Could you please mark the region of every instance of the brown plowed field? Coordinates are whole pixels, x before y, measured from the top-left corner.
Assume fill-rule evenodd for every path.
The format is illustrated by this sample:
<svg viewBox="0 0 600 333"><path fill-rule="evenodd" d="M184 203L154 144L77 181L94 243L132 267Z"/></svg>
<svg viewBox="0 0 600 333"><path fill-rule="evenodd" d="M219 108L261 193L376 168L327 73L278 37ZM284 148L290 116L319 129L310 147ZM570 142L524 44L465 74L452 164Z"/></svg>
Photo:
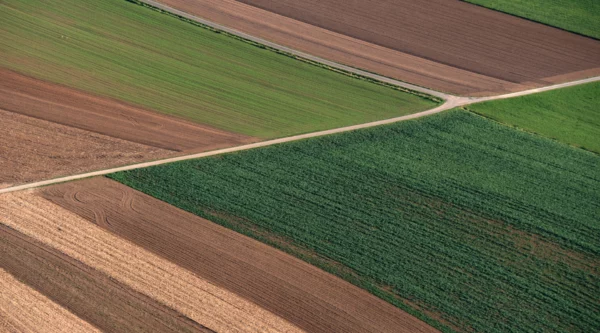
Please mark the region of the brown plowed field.
<svg viewBox="0 0 600 333"><path fill-rule="evenodd" d="M54 203L75 213L101 227L182 267L211 282L247 299L304 330L312 332L438 332L426 324L371 294L289 255L136 191L114 181L103 178L96 178L48 187L40 190L41 195Z"/></svg>
<svg viewBox="0 0 600 333"><path fill-rule="evenodd" d="M132 163L137 161L150 160L173 154L173 152L78 129L6 111L0 109L0 188L16 184L51 178L58 176L83 172Z"/></svg>
<svg viewBox="0 0 600 333"><path fill-rule="evenodd" d="M99 97L70 88L36 79L5 69L0 69L0 108L9 111L121 139L157 148L176 151L204 151L233 146L255 141L249 137L196 124L129 105L112 99Z"/></svg>
<svg viewBox="0 0 600 333"><path fill-rule="evenodd" d="M199 328L197 322L218 332L293 333L302 331L280 318L250 302L201 278L178 266L102 229L74 214L33 193L18 192L0 196L0 229L9 231L0 233L0 268L5 268L66 308L75 307L72 312L109 331L129 332L130 325L139 325L151 332L169 330L171 328L150 325L170 324L172 328L187 330ZM144 313L152 318L145 323L137 323L139 316ZM14 318L17 314L7 312L6 318ZM130 322L122 323L130 315L134 316ZM15 322L6 320L8 326ZM153 305L154 310L146 308ZM88 313L92 308L97 310ZM43 248L44 252L36 251Z"/></svg>
<svg viewBox="0 0 600 333"><path fill-rule="evenodd" d="M34 289L18 280L3 269L0 269L0 332L14 332L47 333L63 332L68 333L100 333L101 331L85 321L79 318Z"/></svg>
<svg viewBox="0 0 600 333"><path fill-rule="evenodd" d="M438 90L465 95L484 95L507 92L559 82L571 73L578 72L577 79L600 74L600 42L539 24L455 0L414 1L410 0L382 1L309 0L305 1L277 0L159 0L164 4L274 42L325 58Z"/></svg>
<svg viewBox="0 0 600 333"><path fill-rule="evenodd" d="M197 152L238 145L255 141L256 139L199 125L131 106L114 100L101 98L58 85L35 79L4 69L0 69L0 188L11 185L39 180L172 156L178 151Z"/></svg>
<svg viewBox="0 0 600 333"><path fill-rule="evenodd" d="M0 267L84 320L106 332L210 332L205 328L186 317L142 294L136 292L88 266L3 224L0 224Z"/></svg>

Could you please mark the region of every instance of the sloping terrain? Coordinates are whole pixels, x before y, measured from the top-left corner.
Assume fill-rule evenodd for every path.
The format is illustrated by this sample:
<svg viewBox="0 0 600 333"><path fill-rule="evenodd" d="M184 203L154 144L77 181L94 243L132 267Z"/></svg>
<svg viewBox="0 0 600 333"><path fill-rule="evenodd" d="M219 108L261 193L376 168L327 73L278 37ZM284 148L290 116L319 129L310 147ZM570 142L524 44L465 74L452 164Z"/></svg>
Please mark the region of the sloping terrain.
<svg viewBox="0 0 600 333"><path fill-rule="evenodd" d="M497 332L515 331L536 332L592 331L600 325L597 296L600 292L600 222L597 217L600 209L600 159L598 155L500 124L469 112L457 110L395 124L235 153L112 174L111 178L193 213L283 248L327 269L403 308L412 308L458 331Z"/></svg>
<svg viewBox="0 0 600 333"><path fill-rule="evenodd" d="M594 75L600 74L600 42L459 1L440 0L421 2L407 0L393 1L356 1L328 0L324 1L218 0L160 0L159 2L269 40L345 64L366 69L402 80L440 90L459 94L480 95L511 91Z"/></svg>

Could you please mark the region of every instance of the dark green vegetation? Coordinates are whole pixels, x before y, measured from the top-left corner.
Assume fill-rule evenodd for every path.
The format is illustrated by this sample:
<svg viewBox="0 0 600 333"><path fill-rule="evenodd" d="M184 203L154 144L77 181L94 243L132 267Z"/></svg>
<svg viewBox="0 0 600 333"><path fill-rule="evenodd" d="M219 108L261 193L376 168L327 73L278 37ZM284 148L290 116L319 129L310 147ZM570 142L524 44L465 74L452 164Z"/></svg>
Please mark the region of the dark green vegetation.
<svg viewBox="0 0 600 333"><path fill-rule="evenodd" d="M468 112L457 110L413 121L231 154L114 174L110 177L188 211L280 247L348 280L401 307L415 309L430 323L438 322L457 331L500 332L516 331L525 332L595 331L600 325L598 297L600 290L600 156L505 126Z"/></svg>
<svg viewBox="0 0 600 333"><path fill-rule="evenodd" d="M436 104L431 100L321 68L183 21L177 18L122 0L78 1L7 0L0 2L0 65L39 78L141 105L152 109L223 129L263 138L270 138L343 126L399 116L430 108Z"/></svg>
<svg viewBox="0 0 600 333"><path fill-rule="evenodd" d="M566 143L600 153L600 81L588 84L515 98L487 102L468 106L469 109L498 121L549 137Z"/></svg>
<svg viewBox="0 0 600 333"><path fill-rule="evenodd" d="M535 21L584 35L600 39L600 1L594 0L463 0L465 1Z"/></svg>

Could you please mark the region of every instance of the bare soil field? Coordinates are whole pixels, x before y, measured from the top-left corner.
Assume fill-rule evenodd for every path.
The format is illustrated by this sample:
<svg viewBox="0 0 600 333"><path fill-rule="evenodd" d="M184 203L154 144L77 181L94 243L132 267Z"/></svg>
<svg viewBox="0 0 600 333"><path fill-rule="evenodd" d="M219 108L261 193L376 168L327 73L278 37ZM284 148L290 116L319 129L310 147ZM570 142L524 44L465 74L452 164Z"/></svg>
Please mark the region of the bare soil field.
<svg viewBox="0 0 600 333"><path fill-rule="evenodd" d="M52 333L56 332L75 333L101 332L100 330L73 314L34 289L18 280L13 276L4 270L0 268L0 332L20 332L43 333Z"/></svg>
<svg viewBox="0 0 600 333"><path fill-rule="evenodd" d="M560 82L567 79L582 78L600 74L600 42L456 0L436 0L425 2L402 0L388 2L328 0L324 1L220 0L159 0L164 4L271 41L328 59L434 89L462 95L480 96L508 92Z"/></svg>
<svg viewBox="0 0 600 333"><path fill-rule="evenodd" d="M51 178L63 175L72 174L142 161L156 159L173 154L175 152L123 140L38 119L0 109L0 188L16 184Z"/></svg>
<svg viewBox="0 0 600 333"><path fill-rule="evenodd" d="M53 300L104 331L119 331L126 332L138 330L150 332L161 331L207 331L202 325L219 332L302 332L286 321L248 301L201 278L182 268L98 227L84 219L44 199L32 192L20 192L0 196L0 250L2 254L0 266ZM143 320L147 316L151 319Z"/></svg>
<svg viewBox="0 0 600 333"><path fill-rule="evenodd" d="M101 98L72 89L31 78L0 67L0 188L12 185L144 161L158 159L175 155L180 151L191 153L233 146L256 141L254 138L218 130L131 106L111 99Z"/></svg>
<svg viewBox="0 0 600 333"><path fill-rule="evenodd" d="M249 137L212 128L150 111L115 100L96 96L70 88L36 79L0 67L0 108L9 111L121 139L157 148L175 151L205 151L257 141Z"/></svg>
<svg viewBox="0 0 600 333"><path fill-rule="evenodd" d="M123 285L116 282L107 276L5 225L0 223L0 259L2 268L14 276L37 290L79 317L104 331L143 332L208 332L205 328L146 296L138 293Z"/></svg>
<svg viewBox="0 0 600 333"><path fill-rule="evenodd" d="M438 332L433 328L386 302L344 281L280 251L150 197L113 181L103 178L94 178L40 189L40 195L56 204L73 212L91 222L192 272L197 276L207 280L250 301L284 319L303 330L314 332Z"/></svg>

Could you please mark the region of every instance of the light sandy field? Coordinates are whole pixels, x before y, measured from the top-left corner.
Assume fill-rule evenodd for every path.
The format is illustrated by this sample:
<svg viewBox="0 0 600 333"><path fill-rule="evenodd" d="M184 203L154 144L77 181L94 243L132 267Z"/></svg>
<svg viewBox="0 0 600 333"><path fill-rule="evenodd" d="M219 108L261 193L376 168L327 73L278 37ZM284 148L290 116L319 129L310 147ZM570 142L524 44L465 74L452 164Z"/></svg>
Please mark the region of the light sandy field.
<svg viewBox="0 0 600 333"><path fill-rule="evenodd" d="M5 332L20 332L43 333L61 332L70 333L83 333L102 332L85 321L84 321L32 288L21 282L4 270L0 268L0 331Z"/></svg>
<svg viewBox="0 0 600 333"><path fill-rule="evenodd" d="M194 321L215 331L226 332L301 332L297 328L278 317L243 299L202 279L175 265L96 227L78 216L67 211L36 195L21 192L0 197L0 219L8 226L79 261L168 306Z"/></svg>

